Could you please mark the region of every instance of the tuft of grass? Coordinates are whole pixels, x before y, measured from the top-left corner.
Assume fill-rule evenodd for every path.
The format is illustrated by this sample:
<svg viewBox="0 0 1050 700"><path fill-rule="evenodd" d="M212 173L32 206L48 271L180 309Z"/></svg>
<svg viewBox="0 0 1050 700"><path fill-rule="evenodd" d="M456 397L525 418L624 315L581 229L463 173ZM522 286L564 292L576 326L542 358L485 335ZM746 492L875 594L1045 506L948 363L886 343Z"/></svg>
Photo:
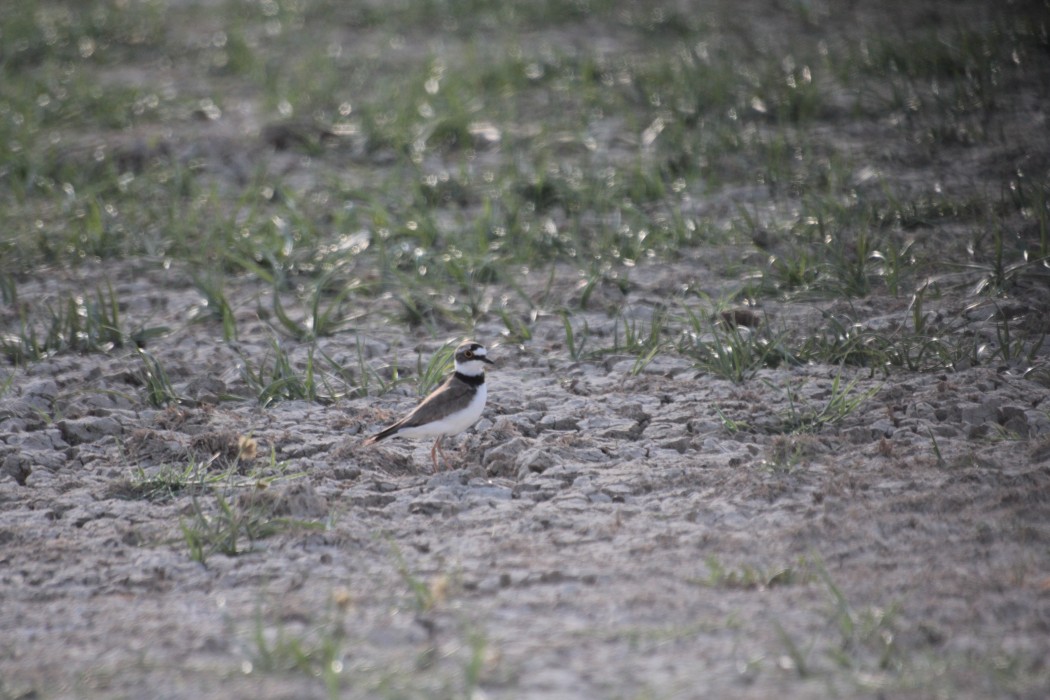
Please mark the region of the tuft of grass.
<svg viewBox="0 0 1050 700"><path fill-rule="evenodd" d="M576 332L573 327L568 311L563 310L561 314L565 336L566 346L568 350L570 358L574 361L578 361L582 359L584 349L590 336L589 326L585 320L582 324L582 335L578 338Z"/></svg>
<svg viewBox="0 0 1050 700"><path fill-rule="evenodd" d="M687 308L686 313L686 326L676 345L677 352L693 361L696 368L740 384L754 377L759 369L779 367L782 363L796 364L800 361L797 353L790 350L782 334L774 334L767 328L755 329L708 319Z"/></svg>
<svg viewBox="0 0 1050 700"><path fill-rule="evenodd" d="M636 359L629 373L636 376L661 352L665 350L668 344L666 339L668 335L669 314L665 308L660 307L652 310L647 326L627 317L625 313L626 309L622 309L614 320L613 344L609 351L614 354L623 353L634 355ZM623 332L621 341L620 328Z"/></svg>
<svg viewBox="0 0 1050 700"><path fill-rule="evenodd" d="M404 381L395 358L394 362L383 368L374 368L366 359L360 337L355 340L355 367L351 369L345 368L340 368L341 373L347 385L354 388L347 394L358 396L381 395L389 392ZM339 364L325 353L325 360L335 369Z"/></svg>
<svg viewBox="0 0 1050 700"><path fill-rule="evenodd" d="M417 358L418 381L416 391L419 396L426 396L442 382L452 369L454 360L455 350L460 341L453 340L446 343L432 354L424 365L422 352Z"/></svg>
<svg viewBox="0 0 1050 700"><path fill-rule="evenodd" d="M0 299L5 305L14 306L18 303L18 285L16 277L12 274L0 271ZM0 252L4 252L1 247Z"/></svg>
<svg viewBox="0 0 1050 700"><path fill-rule="evenodd" d="M472 628L467 633L466 645L469 649L469 654L463 665L463 697L474 697L477 693L482 680L483 674L488 664L488 640L485 634L480 629Z"/></svg>
<svg viewBox="0 0 1050 700"><path fill-rule="evenodd" d="M34 310L26 305L18 305L19 332L0 335L0 354L14 364L38 361L59 352L104 353L130 345L141 346L151 339L167 333L167 327L141 327L133 331L128 329L122 318L121 305L109 283L96 289L94 295L69 294L57 302L48 302Z"/></svg>
<svg viewBox="0 0 1050 700"><path fill-rule="evenodd" d="M831 622L839 633L839 645L831 649L830 656L840 667L858 670L875 668L883 671L901 665L901 651L897 644L896 624L897 606L893 604L887 608L876 606L868 606L859 609L851 605L839 587L835 584L825 566L820 566L817 572L831 596L832 604Z"/></svg>
<svg viewBox="0 0 1050 700"><path fill-rule="evenodd" d="M332 699L342 697L346 652L346 633L340 620L331 613L323 622L304 630L293 630L283 623L279 623L275 626L268 625L261 613L257 611L251 638L252 647L244 671L254 673L288 674L295 673L322 680L328 697Z"/></svg>
<svg viewBox="0 0 1050 700"><path fill-rule="evenodd" d="M928 428L927 430L931 441L931 446L937 461L937 466L942 468L946 466L946 462L941 452L936 436L933 434L932 429Z"/></svg>
<svg viewBox="0 0 1050 700"><path fill-rule="evenodd" d="M836 425L851 415L861 406L881 391L881 385L863 391L855 392L859 377L843 383L841 370L833 380L826 400L820 405L800 405L796 391L790 385L785 389L789 407L780 416L777 431L785 433L804 433L817 432L828 426Z"/></svg>
<svg viewBox="0 0 1050 700"><path fill-rule="evenodd" d="M911 328L904 322L891 329L873 329L846 316L824 315L825 325L822 332L812 334L802 340L799 349L800 355L829 364L865 367L887 373L894 367L914 372L924 372L952 369L962 362L969 361L974 353L973 343L962 337L950 323L933 323L928 315L922 312L926 286L913 296L911 307Z"/></svg>
<svg viewBox="0 0 1050 700"><path fill-rule="evenodd" d="M194 495L192 501L192 516L180 521L180 529L191 559L204 565L213 554L232 556L251 550L256 542L289 530L307 528L324 528L323 524L275 516L273 500L256 496L255 491L266 488L269 482L265 480L249 485L241 497L232 502L227 497L226 489L213 489L210 495L215 504L211 508L202 503L202 497Z"/></svg>
<svg viewBox="0 0 1050 700"><path fill-rule="evenodd" d="M315 284L309 298L310 315L309 319L311 338L330 336L343 329L348 320L345 305L355 291L356 283L347 282L341 275L340 268L334 268L324 274ZM332 287L337 287L333 294Z"/></svg>
<svg viewBox="0 0 1050 700"><path fill-rule="evenodd" d="M746 422L734 419L726 415L720 408L716 407L715 409L718 415L724 429L731 435L751 430L752 426Z"/></svg>
<svg viewBox="0 0 1050 700"><path fill-rule="evenodd" d="M215 493L216 513L207 512L197 497L193 498L193 513L191 517L180 522L180 529L191 559L205 565L207 559L216 553L228 556L235 556L243 551L242 539L247 540L249 548L254 541L274 535L279 529L264 515L251 509L243 510L234 506L220 493Z"/></svg>
<svg viewBox="0 0 1050 700"><path fill-rule="evenodd" d="M827 626L833 630L833 642L824 643L823 635L817 636L804 646L778 621L774 621L774 630L785 653L780 665L787 670L793 670L801 678L829 672L815 663L814 654L820 650L820 657L828 660L836 667L850 671L860 677L873 673L898 672L904 667L905 661L897 640L897 606L882 607L877 605L857 606L850 602L832 578L823 563L816 559L813 565L814 580L819 580L829 595L830 605L823 614Z"/></svg>
<svg viewBox="0 0 1050 700"><path fill-rule="evenodd" d="M795 471L805 457L810 456L814 449L813 438L804 434L793 433L786 435L778 435L773 441L770 452L770 460L769 465L774 473L789 474Z"/></svg>
<svg viewBox="0 0 1050 700"><path fill-rule="evenodd" d="M160 408L179 403L183 401L174 388L163 365L150 353L142 349L138 349L137 353L142 363L140 374L141 380L146 390L147 402L152 406Z"/></svg>
<svg viewBox="0 0 1050 700"><path fill-rule="evenodd" d="M411 572L402 552L394 542L390 541L391 550L397 564L399 574L410 590L415 610L419 614L427 613L433 610L435 606L442 602L447 594L447 577L440 577L433 580L429 584Z"/></svg>
<svg viewBox="0 0 1050 700"><path fill-rule="evenodd" d="M528 320L524 320L519 316L504 306L499 306L496 311L504 325L505 329L502 333L503 337L509 342L513 344L519 344L527 342L531 340L533 336L532 329L530 324L535 321L535 314L530 314Z"/></svg>
<svg viewBox="0 0 1050 700"><path fill-rule="evenodd" d="M1036 362L1046 338L1046 330L1036 336L1029 334L1014 335L1011 329L1011 319L1001 308L997 308L994 325L996 341L993 351L989 353L992 358L999 358L1005 363L1022 362L1030 364Z"/></svg>
<svg viewBox="0 0 1050 700"><path fill-rule="evenodd" d="M778 620L773 620L773 626L778 638L786 653L786 662L782 660L781 665L793 669L800 678L807 678L812 674L809 659L815 646L815 641L811 643L808 649L803 650L792 636L788 634Z"/></svg>
<svg viewBox="0 0 1050 700"><path fill-rule="evenodd" d="M765 590L775 587L792 585L809 582L815 577L809 562L801 557L794 566L778 566L766 569L744 565L738 568L729 569L716 557L712 555L704 559L709 571L707 577L696 581L702 585L713 588L749 590Z"/></svg>
<svg viewBox="0 0 1050 700"><path fill-rule="evenodd" d="M332 358L311 343L307 347L304 365L300 371L288 352L277 338L271 338L270 353L256 364L242 353L241 375L261 406L269 406L278 401L301 400L329 403L345 395L359 391L349 383L349 376Z"/></svg>
<svg viewBox="0 0 1050 700"><path fill-rule="evenodd" d="M325 336L330 336L343 329L348 321L346 305L350 297L357 289L359 282L346 280L339 265L323 273L314 283L306 299L308 311L306 318L301 322L292 319L285 310L281 298L282 282L274 281L272 309L282 329L296 339L302 341L312 341Z"/></svg>
<svg viewBox="0 0 1050 700"><path fill-rule="evenodd" d="M214 458L205 461L194 460L184 465L163 465L158 469L147 472L143 467L137 467L130 478L125 479L110 491L111 495L128 500L147 500L153 502L165 502L186 494L203 494L211 486L227 478L226 474L210 472Z"/></svg>
<svg viewBox="0 0 1050 700"><path fill-rule="evenodd" d="M204 303L199 313L195 316L195 320L209 319L220 323L222 330L223 340L227 342L237 341L237 326L233 310L223 289L223 280L221 274L215 274L207 277L193 276L194 287L204 296Z"/></svg>

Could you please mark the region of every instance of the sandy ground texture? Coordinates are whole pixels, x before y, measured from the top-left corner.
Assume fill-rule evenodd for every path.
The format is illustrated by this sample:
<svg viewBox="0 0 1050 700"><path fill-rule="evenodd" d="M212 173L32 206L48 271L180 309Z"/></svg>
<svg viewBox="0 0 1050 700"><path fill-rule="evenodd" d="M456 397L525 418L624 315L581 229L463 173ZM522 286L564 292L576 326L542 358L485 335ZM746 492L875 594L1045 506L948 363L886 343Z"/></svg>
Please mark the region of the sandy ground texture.
<svg viewBox="0 0 1050 700"><path fill-rule="evenodd" d="M269 306L272 287L237 277L225 285L240 335L227 345L217 321L195 319L204 301L190 269L143 259L39 271L19 280L18 297L27 306L111 284L128 325L167 326L171 332L146 344L182 401L165 409L151 406L147 366L133 347L102 354L62 354L0 371L0 698L483 698L500 699L768 697L1045 698L1050 692L1050 348L1034 349L1025 361L994 360L1003 318L1037 336L1049 330L1050 286L1040 269L991 301L975 303L970 279L926 299L925 318L973 344L975 363L958 362L952 370L917 372L783 362L738 384L706 373L680 354L662 351L651 358L588 351L610 345L629 319L643 329L684 288L721 300L738 291L744 262L770 254L751 245L688 251L673 262L643 261L593 285L568 266L485 283L482 299L531 299L530 338L511 338L495 313L483 313L473 336L490 348L489 405L477 427L445 442L450 468L431 474L428 444L393 440L365 448L360 441L418 401L413 380L379 396L259 404L242 370L272 364L276 336L301 374L308 354L257 310ZM834 130L827 138L884 153L879 177L897 184L939 182L987 197L1015 167L1045 172L1045 83L1032 82L993 119L994 140L916 156L888 119ZM368 300L359 325L318 340L318 349L360 380L365 367L389 379L396 365L408 377L458 331L448 323L446 337L391 322L402 312L395 298ZM238 183L227 171L245 159L249 173L282 168L289 182L318 180L314 167L353 177L343 159L280 153L231 115L198 140L199 125L168 127L171 157L195 161L218 183ZM910 294L857 299L760 303L763 328L819 335L839 312L890 334L911 320ZM764 186L730 188L686 203L692 216L717 219L744 203L763 213L791 207ZM916 236L924 255L962 239L949 221ZM561 307L588 349L569 348ZM308 312L289 297L286 312L300 320ZM18 315L4 309L4 333L16 328Z"/></svg>

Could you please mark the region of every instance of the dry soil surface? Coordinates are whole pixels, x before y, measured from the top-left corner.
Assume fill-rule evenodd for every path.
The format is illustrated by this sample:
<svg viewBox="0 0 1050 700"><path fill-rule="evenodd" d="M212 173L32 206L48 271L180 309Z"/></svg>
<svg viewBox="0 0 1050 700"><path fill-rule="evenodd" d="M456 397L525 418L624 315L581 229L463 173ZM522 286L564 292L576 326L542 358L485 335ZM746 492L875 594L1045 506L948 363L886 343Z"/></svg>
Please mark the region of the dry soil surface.
<svg viewBox="0 0 1050 700"><path fill-rule="evenodd" d="M1007 366L983 366L949 373L882 376L818 366L764 370L744 385L716 379L673 357L659 356L640 368L633 356L574 363L567 354L561 317L538 318L529 343L500 344L501 323L478 328L498 365L490 374L490 403L477 428L449 442L450 468L430 474L429 445L394 441L365 449L360 438L415 402L407 386L384 396L320 403L216 401L224 395L246 394L234 354L207 324L185 324L156 350L185 405L162 410L148 406L137 354L61 355L16 372L0 407L4 477L0 484L0 666L5 692L15 697L324 697L322 662L348 696L443 696L477 690L485 697L768 697L784 686L797 698L893 689L891 695L979 697L1003 693L996 674L1008 674L1017 696L1038 697L1050 648L1050 390ZM259 513L300 523L251 542L242 534L235 557L215 552L195 562L182 527L198 523L196 508L218 519L216 491L227 494L232 514ZM173 325L197 301L179 276L129 273L116 292L168 313ZM630 277L640 318L662 283L704 267L698 259L635 269ZM372 362L414 366L418 352L390 327L363 337ZM149 477L195 464L201 476L221 475L213 490L144 493ZM819 430L785 435L784 420L818 414L841 394L859 400L859 407ZM259 357L267 348L266 324L246 318L244 354ZM345 337L321 341L333 358L354 365ZM581 316L595 334L611 332L613 323L604 312ZM256 458L237 445L242 436L257 442ZM577 280L565 274L561 293L570 297ZM310 656L296 667L293 645ZM278 477L256 484L253 473ZM417 348L427 357L437 342Z"/></svg>
<svg viewBox="0 0 1050 700"><path fill-rule="evenodd" d="M1046 331L1046 278L975 307L961 284L924 310L972 339L978 363L941 372L875 371L785 362L738 384L698 371L688 360L663 352L648 362L616 354L576 361L555 307L533 319L531 339L511 342L491 313L474 331L494 357L488 409L477 427L446 442L451 465L432 474L428 445L393 440L368 449L360 440L417 401L411 381L383 395L321 403L286 401L259 406L241 368L273 361L274 324L257 312L271 292L243 279L226 286L240 331L237 345L223 344L218 323L193 320L204 301L189 270L146 260L43 271L19 283L19 299L30 305L111 282L128 324L167 325L172 332L148 345L183 402L166 408L151 407L143 361L132 347L94 355L62 354L0 374L0 698L169 698L458 697L495 698L720 697L1045 697L1050 685L1050 391L1028 363L996 362L979 348L994 345L1002 308ZM597 285L571 323L597 347L624 329L615 309L644 327L668 296L688 285L720 299L740 284L731 272L755 250L706 249L671 263L645 262ZM362 314L360 326L318 341L319 348L348 371L416 367L449 340L397 325L398 302L383 297ZM957 176L969 182L1045 151L1045 104L1036 99L1007 124L996 154L960 147L973 161L936 156L924 165L881 173L887 181ZM275 153L250 130L170 144L174 156L199 159L221 181L234 154L265 158L292 179L313 165L296 155ZM575 309L587 282L570 268L515 279L516 290ZM765 327L820 332L842 303L765 303ZM905 295L853 300L849 312L876 327L907 323L911 315ZM192 546L206 528L236 533L228 554ZM695 202L699 217L733 208L745 191ZM281 340L301 372L308 350L286 338ZM495 280L483 292L490 299L518 294Z"/></svg>

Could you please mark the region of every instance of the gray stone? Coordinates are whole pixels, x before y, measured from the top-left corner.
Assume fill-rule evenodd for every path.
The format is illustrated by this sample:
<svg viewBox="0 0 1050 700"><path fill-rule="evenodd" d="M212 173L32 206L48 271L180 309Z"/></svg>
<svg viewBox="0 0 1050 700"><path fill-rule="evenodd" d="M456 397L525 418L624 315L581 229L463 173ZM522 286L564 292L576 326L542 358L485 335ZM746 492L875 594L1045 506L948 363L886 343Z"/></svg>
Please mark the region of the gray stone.
<svg viewBox="0 0 1050 700"><path fill-rule="evenodd" d="M107 436L120 436L123 431L121 424L112 417L104 416L100 417L90 416L84 418L59 421L58 426L65 441L72 445L95 442Z"/></svg>
<svg viewBox="0 0 1050 700"><path fill-rule="evenodd" d="M512 488L499 486L481 486L479 487L471 487L466 494L466 499L472 501L501 501L510 500L513 496Z"/></svg>
<svg viewBox="0 0 1050 700"><path fill-rule="evenodd" d="M50 437L42 431L17 433L6 436L5 440L6 444L16 447L24 451L40 451L53 449L52 443Z"/></svg>
<svg viewBox="0 0 1050 700"><path fill-rule="evenodd" d="M584 419L580 424L580 429L593 437L611 439L636 440L642 433L644 428L639 422L631 419L614 418L606 416L597 416Z"/></svg>
<svg viewBox="0 0 1050 700"><path fill-rule="evenodd" d="M959 405L960 418L965 423L976 425L983 423L990 420L995 420L997 416L997 407L987 402L981 404L971 403L963 403Z"/></svg>
<svg viewBox="0 0 1050 700"><path fill-rule="evenodd" d="M593 478L589 475L582 475L575 478L572 483L572 488L578 490L586 492L593 488Z"/></svg>
<svg viewBox="0 0 1050 700"><path fill-rule="evenodd" d="M9 418L0 419L0 434L14 433L29 430L27 421L22 418L9 417Z"/></svg>
<svg viewBox="0 0 1050 700"><path fill-rule="evenodd" d="M65 468L69 466L69 460L63 451L49 450L28 452L27 455L32 461L33 467L41 467L55 471Z"/></svg>
<svg viewBox="0 0 1050 700"><path fill-rule="evenodd" d="M0 466L0 472L11 477L20 485L25 486L28 478L32 472L31 461L23 454L17 453L7 454Z"/></svg>
<svg viewBox="0 0 1050 700"><path fill-rule="evenodd" d="M96 413L100 411L110 411L116 409L132 409L135 405L128 395L112 392L95 392L78 397L70 405L70 411L76 410L82 413Z"/></svg>
<svg viewBox="0 0 1050 700"><path fill-rule="evenodd" d="M63 450L69 447L69 445L63 438L61 432L58 428L50 428L43 431L42 432L49 438L52 448L58 450Z"/></svg>
<svg viewBox="0 0 1050 700"><path fill-rule="evenodd" d="M489 449L482 455L481 464L491 472L508 470L515 465L518 455L531 445L532 441L521 437L517 437Z"/></svg>
<svg viewBox="0 0 1050 700"><path fill-rule="evenodd" d="M362 470L356 466L348 465L338 465L333 468L333 474L334 478L344 481L354 480L361 476Z"/></svg>
<svg viewBox="0 0 1050 700"><path fill-rule="evenodd" d="M1045 412L1033 409L1026 411L1026 421L1028 428L1030 437L1040 437L1050 435L1050 417Z"/></svg>
<svg viewBox="0 0 1050 700"><path fill-rule="evenodd" d="M609 498L612 502L624 502L633 495L634 489L630 486L626 484L612 484L601 489L601 493Z"/></svg>
<svg viewBox="0 0 1050 700"><path fill-rule="evenodd" d="M642 368L641 373L647 375L655 375L669 377L673 377L686 372L692 371L694 365L688 360L668 355L657 355L654 359Z"/></svg>
<svg viewBox="0 0 1050 700"><path fill-rule="evenodd" d="M636 442L625 443L621 442L616 445L615 449L610 451L610 456L614 456L618 460L624 461L629 460L643 460L648 457L651 449L649 445Z"/></svg>
<svg viewBox="0 0 1050 700"><path fill-rule="evenodd" d="M519 478L525 478L531 473L542 473L555 464L555 459L548 449L540 447L533 447L521 453L515 460L515 464Z"/></svg>
<svg viewBox="0 0 1050 700"><path fill-rule="evenodd" d="M505 422L510 424L514 430L525 436L530 437L535 436L538 432L537 428L544 415L539 412L532 411L499 417L497 423Z"/></svg>
<svg viewBox="0 0 1050 700"><path fill-rule="evenodd" d="M875 421L871 426L871 433L873 438L886 437L891 437L894 433L896 429L892 421L884 418Z"/></svg>
<svg viewBox="0 0 1050 700"><path fill-rule="evenodd" d="M52 379L47 378L35 381L27 385L24 390L25 396L35 396L47 399L52 400L58 395L59 389L57 383Z"/></svg>
<svg viewBox="0 0 1050 700"><path fill-rule="evenodd" d="M852 444L864 444L871 441L875 431L867 427L856 426L842 430L839 434L846 439Z"/></svg>
<svg viewBox="0 0 1050 700"><path fill-rule="evenodd" d="M317 493L309 481L299 480L288 484L272 487L274 497L273 512L277 515L301 519L321 519L327 516L329 508L325 498Z"/></svg>
<svg viewBox="0 0 1050 700"><path fill-rule="evenodd" d="M935 409L933 405L924 401L919 401L906 407L906 415L910 417L929 418L935 416Z"/></svg>
<svg viewBox="0 0 1050 700"><path fill-rule="evenodd" d="M10 417L15 416L39 421L41 416L50 416L52 407L52 401L46 397L35 395L27 395L6 403L0 407L0 417Z"/></svg>
<svg viewBox="0 0 1050 700"><path fill-rule="evenodd" d="M427 515L435 515L439 514L446 517L454 515L460 511L460 503L458 499L442 498L434 497L431 493L412 500L408 507L408 513Z"/></svg>
<svg viewBox="0 0 1050 700"><path fill-rule="evenodd" d="M186 384L185 391L186 396L201 403L212 404L217 404L228 391L227 385L221 379L209 375L197 376Z"/></svg>
<svg viewBox="0 0 1050 700"><path fill-rule="evenodd" d="M1004 430L1011 434L1024 438L1029 437L1030 433L1029 425L1027 416L1024 410L1016 407L1005 407L1001 412L1001 424Z"/></svg>
<svg viewBox="0 0 1050 700"><path fill-rule="evenodd" d="M578 416L564 413L548 413L539 421L539 427L545 430L551 430L564 431L577 430L579 427L579 420Z"/></svg>
<svg viewBox="0 0 1050 700"><path fill-rule="evenodd" d="M672 450L681 454L689 450L692 446L691 439L686 436L663 441L658 444L661 449Z"/></svg>
<svg viewBox="0 0 1050 700"><path fill-rule="evenodd" d="M999 428L997 423L986 422L975 425L972 424L967 426L966 435L968 439L978 439L986 437L995 433L996 428Z"/></svg>
<svg viewBox="0 0 1050 700"><path fill-rule="evenodd" d="M1015 418L1019 418L1027 423L1027 419L1026 415L1027 411L1026 407L1015 405L1003 405L998 410L998 421L1004 424L1010 420Z"/></svg>
<svg viewBox="0 0 1050 700"><path fill-rule="evenodd" d="M616 414L622 418L640 422L650 422L651 416L639 402L631 402L616 408Z"/></svg>

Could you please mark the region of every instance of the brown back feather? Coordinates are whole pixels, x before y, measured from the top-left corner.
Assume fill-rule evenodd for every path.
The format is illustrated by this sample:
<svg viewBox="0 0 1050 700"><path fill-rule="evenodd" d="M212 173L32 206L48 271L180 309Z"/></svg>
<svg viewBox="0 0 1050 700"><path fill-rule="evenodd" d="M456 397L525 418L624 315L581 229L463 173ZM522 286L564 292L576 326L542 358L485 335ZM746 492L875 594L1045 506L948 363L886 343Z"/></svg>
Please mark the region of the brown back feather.
<svg viewBox="0 0 1050 700"><path fill-rule="evenodd" d="M474 388L455 378L454 373L434 392L396 424L397 429L422 425L445 417L466 406L474 392Z"/></svg>

